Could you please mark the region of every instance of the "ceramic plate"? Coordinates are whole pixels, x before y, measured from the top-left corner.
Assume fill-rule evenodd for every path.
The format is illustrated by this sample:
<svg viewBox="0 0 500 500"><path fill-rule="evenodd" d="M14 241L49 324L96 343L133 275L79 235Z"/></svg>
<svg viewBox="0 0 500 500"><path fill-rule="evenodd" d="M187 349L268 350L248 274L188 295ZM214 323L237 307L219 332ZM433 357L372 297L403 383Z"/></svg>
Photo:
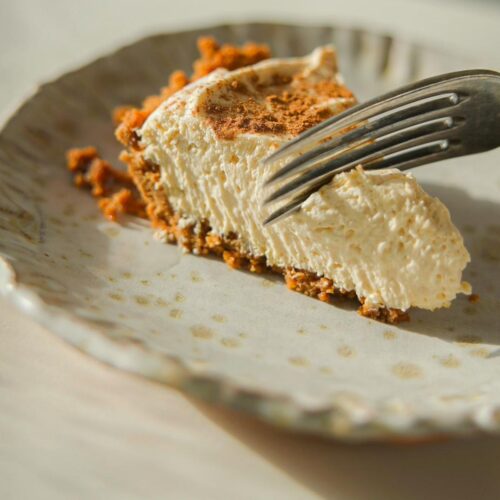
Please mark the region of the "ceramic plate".
<svg viewBox="0 0 500 500"><path fill-rule="evenodd" d="M166 83L168 72L180 68L188 70L196 55L195 42L199 35L210 33L222 41L239 43L250 40L270 43L275 55L300 55L323 43L333 42L338 48L342 70L349 84L362 100L415 78L474 65L470 61L388 37L340 27L308 27L262 24L244 24L155 36L139 41L41 87L7 122L0 136L0 289L23 311L78 348L107 363L168 384L206 400L243 410L281 426L352 440L415 438L500 430L500 158L498 152L420 168L415 173L427 191L442 198L463 234L473 259L464 275L482 299L475 304L460 296L449 309L435 312L412 311L412 322L392 327L357 316L355 305L342 300L331 306L287 290L280 279L230 270L222 261L181 254L176 247L156 242L146 222L129 218L121 225L104 221L89 194L75 190L64 166L64 152L68 147L94 145L113 162L119 150L109 116L114 105L137 102Z"/></svg>

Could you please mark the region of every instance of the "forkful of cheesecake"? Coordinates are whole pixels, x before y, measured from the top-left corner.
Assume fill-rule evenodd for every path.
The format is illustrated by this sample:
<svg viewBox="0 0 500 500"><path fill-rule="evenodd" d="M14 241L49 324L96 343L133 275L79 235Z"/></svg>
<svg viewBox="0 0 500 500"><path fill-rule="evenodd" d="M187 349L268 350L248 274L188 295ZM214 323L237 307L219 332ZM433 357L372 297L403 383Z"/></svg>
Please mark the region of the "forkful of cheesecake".
<svg viewBox="0 0 500 500"><path fill-rule="evenodd" d="M265 205L275 205L274 211L264 221L265 225L273 223L296 211L309 196L331 181L336 174L348 171L360 165L366 170L376 170L391 167L405 170L451 158L483 152L500 146L500 73L489 70L468 70L431 77L403 87L353 107L308 130L286 144L268 157L263 163L270 165L288 158L292 158L266 181L265 186L272 192L264 200Z"/></svg>

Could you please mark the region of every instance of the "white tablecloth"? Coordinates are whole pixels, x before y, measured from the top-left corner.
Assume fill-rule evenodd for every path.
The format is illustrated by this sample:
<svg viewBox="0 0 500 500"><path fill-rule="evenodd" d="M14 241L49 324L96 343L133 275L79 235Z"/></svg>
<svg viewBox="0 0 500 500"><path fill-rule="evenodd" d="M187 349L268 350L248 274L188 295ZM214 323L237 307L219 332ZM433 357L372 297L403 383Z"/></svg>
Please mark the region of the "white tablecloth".
<svg viewBox="0 0 500 500"><path fill-rule="evenodd" d="M71 348L0 299L0 499L115 499L156 498L189 499L408 499L443 499L500 498L500 439L484 438L411 447L380 445L343 445L317 438L288 434L239 414L208 406L170 389L104 366ZM177 28L236 20L286 20L298 22L341 22L394 32L408 38L484 56L485 61L497 61L500 44L500 5L470 1L392 0L319 0L276 2L253 0L245 6L236 1L152 0L130 1L0 0L0 116L6 113L38 83L142 35Z"/></svg>

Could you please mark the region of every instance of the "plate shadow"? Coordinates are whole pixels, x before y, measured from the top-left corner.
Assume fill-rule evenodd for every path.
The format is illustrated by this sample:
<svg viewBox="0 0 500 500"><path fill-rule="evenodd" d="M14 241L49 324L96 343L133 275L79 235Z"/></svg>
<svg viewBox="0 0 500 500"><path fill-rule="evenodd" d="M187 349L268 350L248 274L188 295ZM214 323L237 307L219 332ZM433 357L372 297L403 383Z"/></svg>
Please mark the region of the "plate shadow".
<svg viewBox="0 0 500 500"><path fill-rule="evenodd" d="M497 499L500 486L497 463L500 458L500 437L483 437L416 445L374 444L345 444L314 436L301 435L279 429L248 416L224 408L216 407L190 399L196 409L247 447L319 497L324 499L345 498L352 500L411 500L452 498L456 500L468 500L472 498Z"/></svg>

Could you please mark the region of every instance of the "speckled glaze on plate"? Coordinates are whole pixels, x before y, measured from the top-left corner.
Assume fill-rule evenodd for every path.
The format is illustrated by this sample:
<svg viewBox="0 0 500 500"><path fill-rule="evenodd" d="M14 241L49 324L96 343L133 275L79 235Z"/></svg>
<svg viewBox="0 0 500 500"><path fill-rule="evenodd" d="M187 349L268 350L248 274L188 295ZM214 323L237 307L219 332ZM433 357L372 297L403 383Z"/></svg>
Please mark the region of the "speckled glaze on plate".
<svg viewBox="0 0 500 500"><path fill-rule="evenodd" d="M138 102L164 84L171 69L188 69L196 56L195 39L210 32L223 42L263 41L270 44L277 55L303 55L319 44L334 42L347 83L363 99L422 76L473 65L469 61L388 37L345 28L244 24L155 36L139 41L41 87L5 124L0 139L0 289L15 305L73 345L104 362L177 387L191 395L251 413L280 426L352 440L409 439L500 430L500 175L498 152L417 169L415 174L427 191L445 201L464 236L473 259L464 276L482 297L477 305L460 296L449 309L432 312L412 311L412 322L395 327L382 324L357 316L354 304L344 301L328 305L288 291L277 278L233 271L220 261L180 254L178 248L155 241L146 222L129 218L121 226L103 220L90 196L73 188L64 166L64 150L74 146L97 145L106 158L114 161L119 150L108 114L115 105Z"/></svg>

